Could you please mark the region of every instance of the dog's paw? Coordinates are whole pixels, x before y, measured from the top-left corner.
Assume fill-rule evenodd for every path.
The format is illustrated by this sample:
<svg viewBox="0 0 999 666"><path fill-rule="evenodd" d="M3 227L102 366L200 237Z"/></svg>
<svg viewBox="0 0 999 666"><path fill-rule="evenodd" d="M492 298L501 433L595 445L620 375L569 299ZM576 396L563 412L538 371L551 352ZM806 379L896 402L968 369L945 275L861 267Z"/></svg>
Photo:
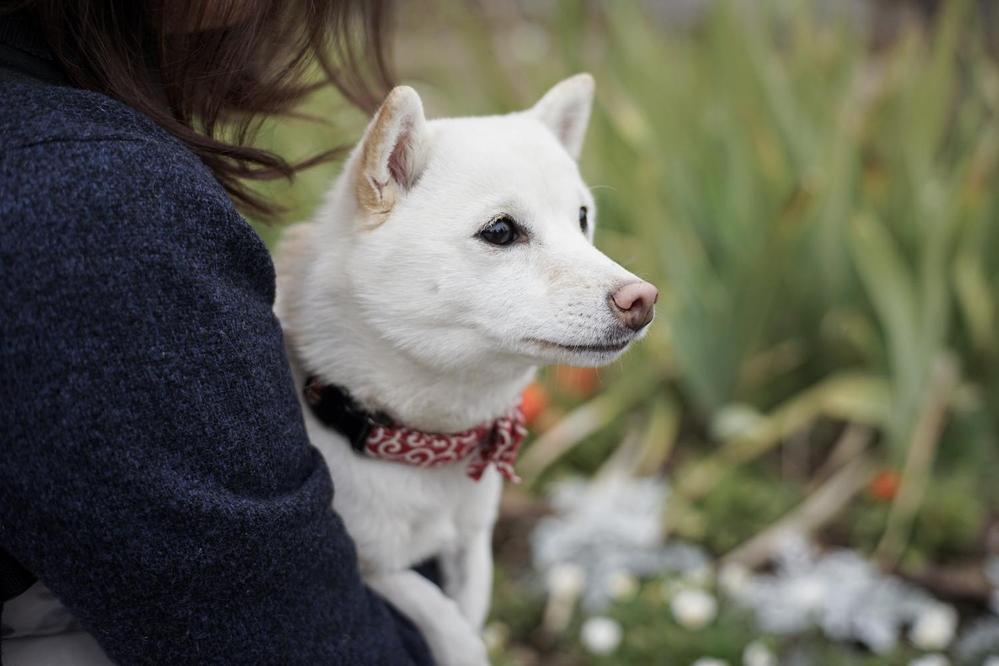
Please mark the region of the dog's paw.
<svg viewBox="0 0 999 666"><path fill-rule="evenodd" d="M482 639L477 635L469 631L466 625L460 630L444 631L434 637L426 637L436 662L440 666L489 666L488 652Z"/></svg>

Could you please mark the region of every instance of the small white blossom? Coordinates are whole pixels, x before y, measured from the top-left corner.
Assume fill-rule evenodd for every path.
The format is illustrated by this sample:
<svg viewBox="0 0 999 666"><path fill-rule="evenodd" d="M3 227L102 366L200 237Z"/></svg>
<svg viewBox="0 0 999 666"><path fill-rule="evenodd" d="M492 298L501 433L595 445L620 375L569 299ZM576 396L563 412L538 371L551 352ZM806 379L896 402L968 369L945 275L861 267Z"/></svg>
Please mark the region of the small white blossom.
<svg viewBox="0 0 999 666"><path fill-rule="evenodd" d="M490 622L483 630L482 637L487 649L491 652L497 651L504 647L509 637L509 627L505 624L501 622Z"/></svg>
<svg viewBox="0 0 999 666"><path fill-rule="evenodd" d="M788 538L780 544L773 573L751 575L740 592L729 596L736 604L753 610L760 629L765 632L782 635L796 635L817 627L833 641L858 641L877 654L886 654L895 648L904 627L913 625L918 614L929 604L939 604L921 590L896 578L882 574L875 566L857 553L844 550L835 550L819 553L805 541ZM720 574L719 585L728 587L727 580L732 574Z"/></svg>
<svg viewBox="0 0 999 666"><path fill-rule="evenodd" d="M821 607L825 598L826 588L822 579L816 575L805 575L794 578L789 587L788 593L792 603L806 612L811 612Z"/></svg>
<svg viewBox="0 0 999 666"><path fill-rule="evenodd" d="M956 611L950 606L939 603L929 604L919 612L909 633L909 638L915 646L923 650L941 650L947 648L955 637L958 619Z"/></svg>
<svg viewBox="0 0 999 666"><path fill-rule="evenodd" d="M920 656L914 659L909 662L909 666L950 666L950 662L946 656L937 653Z"/></svg>
<svg viewBox="0 0 999 666"><path fill-rule="evenodd" d="M607 584L608 592L612 599L620 601L628 600L634 597L638 593L639 585L637 578L626 571L619 570L614 572L608 577Z"/></svg>
<svg viewBox="0 0 999 666"><path fill-rule="evenodd" d="M559 563L549 569L546 579L546 583L549 594L548 600L544 611L543 624L544 630L552 634L558 634L566 630L569 624L578 600L585 586L586 579L585 570L577 564Z"/></svg>
<svg viewBox="0 0 999 666"><path fill-rule="evenodd" d="M547 577L547 585L549 593L554 597L575 599L583 590L585 583L585 572L580 565L564 563L553 566L549 571Z"/></svg>
<svg viewBox="0 0 999 666"><path fill-rule="evenodd" d="M581 631L581 641L583 645L589 652L599 655L608 655L615 651L621 642L623 634L621 624L610 618L597 616L589 618L583 623Z"/></svg>
<svg viewBox="0 0 999 666"><path fill-rule="evenodd" d="M718 574L718 581L720 589L727 595L737 597L747 589L752 581L752 571L747 567L740 563L734 562L723 565Z"/></svg>
<svg viewBox="0 0 999 666"><path fill-rule="evenodd" d="M600 615L612 600L608 581L614 572L625 571L636 577L654 577L685 572L710 562L707 554L699 547L675 541L663 543L664 509L668 495L668 486L662 478L650 477L637 478L613 474L592 482L576 479L557 482L549 489L549 499L555 512L539 521L531 537L531 551L534 569L546 576L553 567L568 563L579 565L585 572L586 584L579 597L587 615Z"/></svg>
<svg viewBox="0 0 999 666"><path fill-rule="evenodd" d="M711 433L719 439L725 440L745 435L753 431L760 426L764 419L760 412L752 406L739 403L732 403L721 408L715 415L710 424Z"/></svg>
<svg viewBox="0 0 999 666"><path fill-rule="evenodd" d="M765 643L757 640L749 643L743 651L743 666L777 666L777 660L775 655Z"/></svg>
<svg viewBox="0 0 999 666"><path fill-rule="evenodd" d="M712 622L717 614L717 602L714 597L704 591L696 589L687 589L677 592L670 602L670 606L675 619L682 627L693 630L699 629Z"/></svg>
<svg viewBox="0 0 999 666"><path fill-rule="evenodd" d="M712 657L701 657L691 664L691 666L729 666L727 661L720 659Z"/></svg>

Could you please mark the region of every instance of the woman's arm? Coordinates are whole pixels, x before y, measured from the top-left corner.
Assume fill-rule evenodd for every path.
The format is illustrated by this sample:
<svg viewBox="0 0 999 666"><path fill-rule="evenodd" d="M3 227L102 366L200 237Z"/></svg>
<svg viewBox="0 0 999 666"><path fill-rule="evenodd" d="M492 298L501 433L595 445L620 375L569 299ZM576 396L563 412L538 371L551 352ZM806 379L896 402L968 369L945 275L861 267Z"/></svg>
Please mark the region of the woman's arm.
<svg viewBox="0 0 999 666"><path fill-rule="evenodd" d="M48 140L2 151L0 160L0 543L47 584L115 660L125 663L291 663L396 664L430 662L425 646L410 626L361 584L352 543L331 507L331 481L320 455L308 443L282 346L280 327L272 314L273 271L267 252L196 158L178 147L143 139Z"/></svg>

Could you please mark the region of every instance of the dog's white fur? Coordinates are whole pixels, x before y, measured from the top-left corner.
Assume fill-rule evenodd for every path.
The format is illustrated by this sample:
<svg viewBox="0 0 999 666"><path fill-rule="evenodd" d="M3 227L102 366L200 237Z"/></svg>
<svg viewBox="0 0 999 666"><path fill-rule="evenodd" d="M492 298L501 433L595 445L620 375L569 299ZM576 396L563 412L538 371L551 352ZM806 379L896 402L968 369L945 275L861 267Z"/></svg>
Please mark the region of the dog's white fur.
<svg viewBox="0 0 999 666"><path fill-rule="evenodd" d="M592 247L594 202L576 166L590 112L594 80L584 73L555 85L533 109L503 116L426 120L418 94L409 87L394 88L376 115L314 221L289 229L278 258L278 305L299 387L305 371L347 388L360 403L410 427L432 432L457 432L498 417L514 404L540 364L600 365L613 360L621 351L593 351L588 346L624 343L641 336L620 324L608 305L608 295L623 284L640 280ZM310 438L328 460L335 487L334 505L356 543L364 580L419 626L440 664L485 664L488 657L478 634L488 610L492 571L490 540L501 488L500 476L490 466L479 483L467 478L464 464L429 470L356 455L340 435L320 424L304 409ZM504 248L487 244L476 234L499 214L511 215L526 231L527 239ZM444 593L411 570L411 566L438 554L443 565ZM589 208L589 230L580 231L579 207Z"/></svg>

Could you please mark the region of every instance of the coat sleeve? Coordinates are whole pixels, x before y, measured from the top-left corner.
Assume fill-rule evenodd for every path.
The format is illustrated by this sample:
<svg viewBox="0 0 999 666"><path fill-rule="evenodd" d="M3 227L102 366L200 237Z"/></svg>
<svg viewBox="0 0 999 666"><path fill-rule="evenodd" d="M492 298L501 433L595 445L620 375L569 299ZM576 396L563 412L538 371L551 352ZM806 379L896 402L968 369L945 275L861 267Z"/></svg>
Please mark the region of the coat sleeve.
<svg viewBox="0 0 999 666"><path fill-rule="evenodd" d="M322 457L308 442L283 348L280 326L272 314L274 274L267 250L198 160L181 149L149 140L109 139L46 141L5 151L0 163L0 544L43 580L117 662L131 663L429 664L426 646L413 627L362 585L351 540L331 507L332 485Z"/></svg>

